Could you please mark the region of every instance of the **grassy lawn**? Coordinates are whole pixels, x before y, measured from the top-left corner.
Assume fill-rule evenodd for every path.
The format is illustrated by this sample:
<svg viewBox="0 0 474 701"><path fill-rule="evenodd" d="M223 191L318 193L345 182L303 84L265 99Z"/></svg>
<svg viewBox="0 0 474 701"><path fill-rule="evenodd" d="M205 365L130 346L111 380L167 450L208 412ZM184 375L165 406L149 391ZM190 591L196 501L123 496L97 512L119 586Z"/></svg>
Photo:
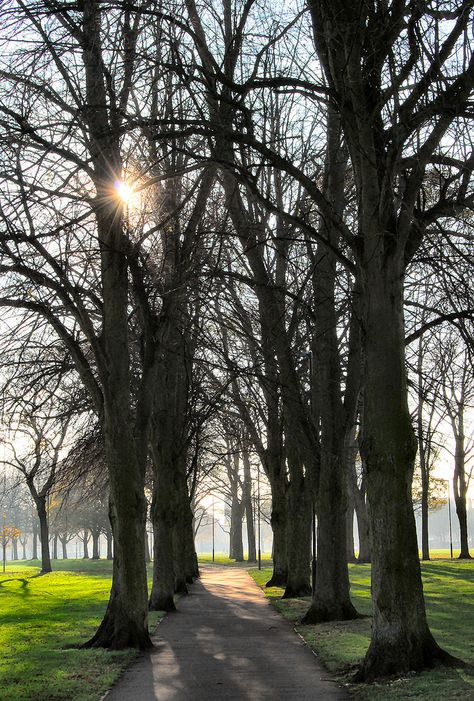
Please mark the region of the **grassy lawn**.
<svg viewBox="0 0 474 701"><path fill-rule="evenodd" d="M257 567L257 564L247 562L247 553L244 553L245 562L237 562L229 557L227 553L216 552L214 556L214 562L212 559L212 553L202 553L198 554L198 560L200 564L212 564L229 566L250 568ZM266 553L262 553L262 566L271 566L272 561L271 559L271 555Z"/></svg>
<svg viewBox="0 0 474 701"><path fill-rule="evenodd" d="M474 701L474 562L463 562L437 559L422 565L425 596L430 626L437 640L446 649L473 666L469 669L460 670L441 668L416 675L388 680L384 683L368 685L351 684L351 678L358 663L363 657L370 641L370 618L348 622L303 626L297 624L309 606L309 599L279 600L283 590L278 588L264 589L272 602L285 617L296 624L296 629L316 652L326 666L335 676L358 699L374 701L389 701L413 699L425 699L431 701L449 701L453 700ZM370 587L370 565L350 565L352 598L358 610L364 614L371 614ZM272 573L269 568L249 572L262 588Z"/></svg>
<svg viewBox="0 0 474 701"><path fill-rule="evenodd" d="M104 613L110 590L111 576L111 563L104 560L98 561L69 560L52 562L55 572L41 577L36 576L39 570L38 562L19 562L8 564L6 574L0 574L0 645L3 653L0 659L0 701L97 701L110 686L124 668L136 655L135 651L109 652L102 650L82 650L67 648L87 641L95 631ZM150 624L156 625L161 615L154 613Z"/></svg>

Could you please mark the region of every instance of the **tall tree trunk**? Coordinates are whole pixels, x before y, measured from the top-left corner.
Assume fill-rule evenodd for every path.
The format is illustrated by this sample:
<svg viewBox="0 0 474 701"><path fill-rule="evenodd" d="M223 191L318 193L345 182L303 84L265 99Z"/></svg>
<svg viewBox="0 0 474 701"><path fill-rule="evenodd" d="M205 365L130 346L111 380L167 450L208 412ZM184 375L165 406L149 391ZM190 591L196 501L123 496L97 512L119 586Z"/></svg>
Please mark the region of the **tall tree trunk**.
<svg viewBox="0 0 474 701"><path fill-rule="evenodd" d="M423 423L424 390L423 385L423 366L422 337L421 335L418 344L417 367L417 392L418 396L417 409L417 427L418 455L421 477L421 524L422 560L430 560L429 543L429 466L426 461L425 442L425 433ZM422 322L426 319L422 315Z"/></svg>
<svg viewBox="0 0 474 701"><path fill-rule="evenodd" d="M353 491L357 522L359 544L358 563L371 563L370 527L367 504L365 496L365 479L364 477L360 488L356 487L355 491ZM364 466L362 470L366 470Z"/></svg>
<svg viewBox="0 0 474 701"><path fill-rule="evenodd" d="M49 544L49 531L46 506L46 496L37 496L35 500L40 527L41 555L41 569L40 574L45 574L52 571Z"/></svg>
<svg viewBox="0 0 474 701"><path fill-rule="evenodd" d="M151 563L151 556L149 544L149 535L147 530L145 530L145 560L147 564Z"/></svg>
<svg viewBox="0 0 474 701"><path fill-rule="evenodd" d="M62 558L64 559L68 559L67 544L67 536L63 536L65 537L60 538L60 540L62 548Z"/></svg>
<svg viewBox="0 0 474 701"><path fill-rule="evenodd" d="M243 467L242 501L245 513L247 529L248 551L248 562L253 563L257 562L256 543L254 517L252 501L252 485L250 463L248 451L248 445L243 445L242 449Z"/></svg>
<svg viewBox="0 0 474 701"><path fill-rule="evenodd" d="M455 438L455 465L453 482L455 505L460 531L460 552L459 559L471 559L468 540L467 511L466 499L467 495L467 484L465 470L465 459L464 416L463 408L460 408L458 419L458 429Z"/></svg>
<svg viewBox="0 0 474 701"><path fill-rule="evenodd" d="M181 453L177 455L175 450L174 461L175 465L174 474L174 481L176 513L173 535L175 566L175 589L177 593L188 594L187 583L192 583L192 576L189 570L189 562L187 561L188 543L186 535L186 531L189 524L189 498L186 474L186 469L185 456Z"/></svg>
<svg viewBox="0 0 474 701"><path fill-rule="evenodd" d="M359 546L357 561L359 563L370 563L371 558L370 553L370 544L369 523L365 493L365 466L362 464L362 477L360 487L358 484L356 465L356 458L358 451L358 444L355 435L355 427L351 427L346 436L346 454L347 456L346 471L348 482L348 489L351 501L354 506L357 522Z"/></svg>
<svg viewBox="0 0 474 701"><path fill-rule="evenodd" d="M150 513L153 529L154 540L153 577L149 606L151 610L176 611L174 602L175 584L175 566L173 544L173 531L176 519L175 512L175 499L173 467L165 455L166 448L165 444L153 439L152 448L152 453L154 468L154 478L153 495Z"/></svg>
<svg viewBox="0 0 474 701"><path fill-rule="evenodd" d="M56 534L54 534L53 539L53 559L58 559L58 535Z"/></svg>
<svg viewBox="0 0 474 701"><path fill-rule="evenodd" d="M421 475L421 485L422 489L421 494L421 530L422 552L422 560L426 561L430 560L429 537L429 474L425 465L421 466L421 461L420 459Z"/></svg>
<svg viewBox="0 0 474 701"><path fill-rule="evenodd" d="M87 647L106 647L112 649L122 649L128 647L144 649L152 646L147 621L148 600L144 542L146 514L146 502L144 492L144 466L140 467L130 429L131 421L127 421L127 414L123 413L120 417L114 412L114 421L106 420L105 429L105 450L109 468L110 493L109 498L109 513L114 539L113 577L111 594L104 618L94 637L87 643Z"/></svg>
<svg viewBox="0 0 474 701"><path fill-rule="evenodd" d="M290 480L287 491L287 554L288 574L287 581L283 598L288 598L305 596L311 594L310 577L311 523L311 501L308 492L301 459L300 447L295 444L294 437L288 432L286 439L286 452L290 476Z"/></svg>
<svg viewBox="0 0 474 701"><path fill-rule="evenodd" d="M26 538L24 538L22 542L22 559L25 560L27 559L26 550Z"/></svg>
<svg viewBox="0 0 474 701"><path fill-rule="evenodd" d="M92 560L96 560L100 559L100 529L94 528L91 529L92 541Z"/></svg>
<svg viewBox="0 0 474 701"><path fill-rule="evenodd" d="M32 542L32 559L37 560L38 558L38 528L36 522L36 518L35 521L33 525Z"/></svg>
<svg viewBox="0 0 474 701"><path fill-rule="evenodd" d="M368 260L365 272L364 297L366 306L364 315L365 349L364 421L361 451L365 459L372 546L372 584L373 622L371 643L359 674L359 679L369 680L378 677L432 666L436 660L448 662L451 658L436 644L427 624L423 594L415 524L411 495L412 477L417 444L408 410L405 367L401 264L387 254L382 258L372 251L367 251Z"/></svg>
<svg viewBox="0 0 474 701"><path fill-rule="evenodd" d="M243 519L243 507L241 502L238 497L238 494L234 492L231 498L230 531L230 544L229 549L230 557L238 562L244 562L243 543L242 533Z"/></svg>
<svg viewBox="0 0 474 701"><path fill-rule="evenodd" d="M317 342L314 346L315 376L318 398L318 410L320 422L320 459L317 489L316 511L318 519L317 534L317 544L316 586L310 608L302 622L314 623L323 621L353 619L358 615L350 599L350 588L347 561L347 501L346 448L345 443L346 425L341 385L341 370L335 298L336 257L326 245L318 244L313 277ZM327 119L327 147L325 169L325 194L333 204L335 212L341 217L344 209L344 184L346 171L347 153L341 142L340 118L333 108L329 108ZM340 236L322 217L321 232L325 240L336 247Z"/></svg>
<svg viewBox="0 0 474 701"><path fill-rule="evenodd" d="M188 489L188 482L186 472L186 465L183 464L179 476L180 480L179 485L182 494L180 522L181 520L181 535L183 543L183 551L185 580L187 584L192 584L195 578L199 577L199 572L197 556L194 539L194 521L190 497Z"/></svg>
<svg viewBox="0 0 474 701"><path fill-rule="evenodd" d="M286 587L288 575L287 540L287 481L284 461L282 433L279 412L278 394L267 390L266 394L268 410L267 447L262 461L270 485L272 501L271 514L271 524L273 535L273 569L272 576L265 586L270 586Z"/></svg>
<svg viewBox="0 0 474 701"><path fill-rule="evenodd" d="M106 538L107 548L107 553L106 557L108 561L113 559L113 538L112 531L110 527L107 527L105 534Z"/></svg>
<svg viewBox="0 0 474 701"><path fill-rule="evenodd" d="M88 540L89 542L89 530L85 528L84 527L82 535L83 547L83 559L89 559Z"/></svg>
<svg viewBox="0 0 474 701"><path fill-rule="evenodd" d="M109 602L103 619L96 633L86 646L119 649L130 647L144 649L152 646L148 628L148 601L144 541L146 506L144 492L149 420L149 370L155 367L150 349L144 355L143 377L136 404L132 402L129 340L128 336L129 320L129 244L126 234L123 206L111 197L115 180L122 178L122 163L120 149L120 128L115 111L110 110L101 41L101 6L96 0L85 0L82 4L82 42L86 105L82 115L87 125L96 197L94 210L101 261L102 323L99 342L94 345L101 385L101 402L105 457L109 475L109 513L114 539L113 578Z"/></svg>
<svg viewBox="0 0 474 701"><path fill-rule="evenodd" d="M12 559L16 561L17 560L19 559L18 554L18 539L16 538L15 537L12 541Z"/></svg>
<svg viewBox="0 0 474 701"><path fill-rule="evenodd" d="M288 576L287 537L287 505L286 484L282 484L282 479L273 477L275 478L270 480L270 484L272 496L271 525L273 534L273 570L271 579L266 584L267 587L286 587Z"/></svg>
<svg viewBox="0 0 474 701"><path fill-rule="evenodd" d="M346 517L346 543L347 563L353 563L357 562L355 551L354 538L354 516L355 510L353 504L349 503L347 510Z"/></svg>

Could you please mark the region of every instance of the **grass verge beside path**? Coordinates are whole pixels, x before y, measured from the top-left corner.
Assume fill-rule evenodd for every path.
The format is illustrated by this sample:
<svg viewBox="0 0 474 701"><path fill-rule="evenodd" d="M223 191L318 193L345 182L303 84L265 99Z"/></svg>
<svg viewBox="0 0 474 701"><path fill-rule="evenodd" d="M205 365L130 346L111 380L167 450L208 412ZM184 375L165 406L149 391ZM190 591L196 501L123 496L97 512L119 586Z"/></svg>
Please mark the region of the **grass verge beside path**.
<svg viewBox="0 0 474 701"><path fill-rule="evenodd" d="M199 564L209 564L248 568L253 567L257 567L257 563L251 563L247 562L247 553L244 554L245 561L239 561L229 558L228 554L219 552L218 554L216 551L213 562L211 553L198 553L198 560ZM266 567L271 565L272 562L270 554L262 553L262 566Z"/></svg>
<svg viewBox="0 0 474 701"><path fill-rule="evenodd" d="M136 655L135 651L108 652L100 649L80 650L70 647L87 641L94 633L105 611L111 584L111 563L107 561L66 560L53 562L54 573L38 577L39 562L18 562L8 565L6 573L0 575L0 677L1 701L98 701L122 671ZM162 615L152 614L150 625L155 626Z"/></svg>
<svg viewBox="0 0 474 701"><path fill-rule="evenodd" d="M304 626L297 624L308 608L310 599L279 600L283 590L278 588L265 588L265 582L271 577L271 569L253 570L248 572L262 588L282 615L295 624L296 629L325 665L355 698L365 701L399 701L411 699L424 699L431 701L474 701L474 562L464 561L437 560L422 564L425 597L430 626L437 640L443 648L472 665L469 669L455 669L439 668L416 675L390 679L383 683L367 685L351 683L351 678L358 664L365 654L370 640L370 618L355 621ZM371 615L370 587L370 565L350 565L351 591L353 601L360 613Z"/></svg>

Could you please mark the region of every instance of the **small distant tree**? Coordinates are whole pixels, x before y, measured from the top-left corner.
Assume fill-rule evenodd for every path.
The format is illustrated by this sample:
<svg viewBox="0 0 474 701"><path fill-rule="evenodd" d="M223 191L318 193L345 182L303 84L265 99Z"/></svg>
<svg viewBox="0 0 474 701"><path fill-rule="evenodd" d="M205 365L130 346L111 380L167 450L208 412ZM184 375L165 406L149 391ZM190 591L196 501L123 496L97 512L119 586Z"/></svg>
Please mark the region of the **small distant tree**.
<svg viewBox="0 0 474 701"><path fill-rule="evenodd" d="M21 533L19 529L14 526L6 526L6 516L4 515L2 528L0 532L0 541L2 546L3 564L3 571L5 574L6 564L6 550L8 543L16 541L20 537Z"/></svg>
<svg viewBox="0 0 474 701"><path fill-rule="evenodd" d="M22 411L10 422L11 439L8 444L12 456L11 460L4 460L5 464L17 470L24 478L36 507L40 526L40 533L42 557L41 574L52 572L49 544L48 500L58 479L61 453L64 449L67 430L71 418L62 419L55 416L51 406L49 412L45 407L41 413L36 411L34 406L27 406L21 407Z"/></svg>
<svg viewBox="0 0 474 701"><path fill-rule="evenodd" d="M427 502L429 511L435 511L447 504L446 489L446 480L441 478L436 478L431 475L430 478ZM424 489L421 476L419 470L415 470L412 487L412 494L413 504L415 512L422 509L422 505L423 493Z"/></svg>

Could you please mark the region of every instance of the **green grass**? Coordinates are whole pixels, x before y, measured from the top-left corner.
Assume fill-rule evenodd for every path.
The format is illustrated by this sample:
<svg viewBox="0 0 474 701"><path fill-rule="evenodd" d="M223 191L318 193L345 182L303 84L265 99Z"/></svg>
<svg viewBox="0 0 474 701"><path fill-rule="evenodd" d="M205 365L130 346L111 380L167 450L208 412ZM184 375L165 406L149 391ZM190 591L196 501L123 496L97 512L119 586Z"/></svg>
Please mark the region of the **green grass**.
<svg viewBox="0 0 474 701"><path fill-rule="evenodd" d="M250 564L246 561L247 557L247 553L244 553L245 561L243 562L237 562L229 557L228 554L220 552L216 552L214 556L214 562L212 559L212 553L202 553L198 554L198 560L200 564L212 564L229 566L250 568L257 567L257 564ZM270 555L266 553L262 553L262 566L270 566L272 561Z"/></svg>
<svg viewBox="0 0 474 701"><path fill-rule="evenodd" d="M271 575L271 569L253 570L249 573L265 591L282 615L295 624L296 629L316 652L325 665L355 698L365 701L398 701L412 699L423 699L431 701L474 701L474 562L443 560L439 559L422 564L424 588L429 622L434 635L443 648L464 660L473 667L465 669L454 669L440 668L415 675L390 679L383 683L367 685L350 683L353 673L366 651L370 640L370 617L355 621L304 626L297 624L309 606L309 599L279 600L283 590L277 588L265 589L264 585ZM370 565L350 565L352 599L360 613L371 615L370 587Z"/></svg>
<svg viewBox="0 0 474 701"><path fill-rule="evenodd" d="M104 560L98 561L70 560L53 562L54 573L38 577L39 562L17 562L8 565L6 573L0 575L0 645L3 653L0 659L0 701L97 701L111 685L123 669L136 655L135 651L109 652L102 650L81 650L73 648L91 637L102 617L108 600L111 581L111 563ZM161 616L154 613L150 624L155 626Z"/></svg>

